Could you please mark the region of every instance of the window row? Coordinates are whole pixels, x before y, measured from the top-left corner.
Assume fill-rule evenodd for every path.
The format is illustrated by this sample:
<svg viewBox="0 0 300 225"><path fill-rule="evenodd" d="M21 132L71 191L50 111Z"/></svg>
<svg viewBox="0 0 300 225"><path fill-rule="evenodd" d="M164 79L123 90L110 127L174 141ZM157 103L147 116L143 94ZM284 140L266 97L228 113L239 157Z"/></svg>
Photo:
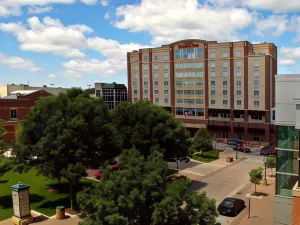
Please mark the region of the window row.
<svg viewBox="0 0 300 225"><path fill-rule="evenodd" d="M148 87L149 82L148 81L144 81L144 87ZM164 86L167 87L169 86L169 82L168 81L164 81ZM154 81L153 84L155 86L159 86L159 82L158 81Z"/></svg>
<svg viewBox="0 0 300 225"><path fill-rule="evenodd" d="M179 87L183 87L187 86L185 87L190 87L197 86L202 87L204 86L204 82L176 82L176 86Z"/></svg>
<svg viewBox="0 0 300 225"><path fill-rule="evenodd" d="M255 107L259 107L259 101L255 100L254 102L253 100L253 103ZM237 100L236 103L237 106L241 106L242 104L242 100ZM210 105L214 105L216 104L216 100L215 99L211 99L210 103L212 104ZM228 105L228 100L226 99L223 100L223 105Z"/></svg>
<svg viewBox="0 0 300 225"><path fill-rule="evenodd" d="M242 95L242 91L241 90L237 90L236 93L237 96L241 96ZM259 91L254 91L254 97L259 97ZM228 95L228 90L223 90L223 95L226 96ZM215 95L216 93L216 91L215 90L211 90L211 95Z"/></svg>
<svg viewBox="0 0 300 225"><path fill-rule="evenodd" d="M223 51L221 56L224 58L227 58L228 56L228 52L227 51ZM236 51L235 53L235 57L242 57L242 55L241 51ZM210 52L210 58L215 58L216 55L215 52Z"/></svg>
<svg viewBox="0 0 300 225"><path fill-rule="evenodd" d="M176 72L176 77L180 77L178 78L185 77L203 77L203 72Z"/></svg>
<svg viewBox="0 0 300 225"><path fill-rule="evenodd" d="M204 108L176 108L176 115L181 115L196 116L204 116Z"/></svg>
<svg viewBox="0 0 300 225"><path fill-rule="evenodd" d="M169 99L168 98L164 98L164 104L168 104L169 103ZM155 104L159 104L159 98L155 98L154 101ZM147 100L148 100L148 99L147 98Z"/></svg>
<svg viewBox="0 0 300 225"><path fill-rule="evenodd" d="M176 90L176 94L179 95L204 95L204 90Z"/></svg>
<svg viewBox="0 0 300 225"><path fill-rule="evenodd" d="M149 92L148 89L145 89L144 91L144 95L148 95ZM159 90L155 90L152 92L156 95L160 94L159 93ZM169 91L168 90L164 90L164 94L167 95L169 94ZM135 96L136 95L138 94L138 90L136 88L134 91Z"/></svg>
<svg viewBox="0 0 300 225"><path fill-rule="evenodd" d="M211 80L210 83L210 84L213 88L216 84L216 81L215 80ZM254 80L254 87L258 87L259 85L259 80ZM236 86L241 86L242 85L242 81L238 80L237 82L236 80ZM228 81L223 81L223 86L227 86L228 85Z"/></svg>
<svg viewBox="0 0 300 225"><path fill-rule="evenodd" d="M169 60L169 56L168 55L164 55L164 61L168 61ZM158 60L158 56L156 55L154 55L154 61L157 61ZM144 57L144 59L145 59L145 58Z"/></svg>
<svg viewBox="0 0 300 225"><path fill-rule="evenodd" d="M204 100L202 99L176 99L176 104L204 104Z"/></svg>
<svg viewBox="0 0 300 225"><path fill-rule="evenodd" d="M202 58L203 56L203 48L185 48L183 49L177 49L175 55L176 53L176 59L189 59Z"/></svg>
<svg viewBox="0 0 300 225"><path fill-rule="evenodd" d="M175 64L175 68L178 69L185 69L200 68L204 68L204 64L203 62L201 63L187 63Z"/></svg>

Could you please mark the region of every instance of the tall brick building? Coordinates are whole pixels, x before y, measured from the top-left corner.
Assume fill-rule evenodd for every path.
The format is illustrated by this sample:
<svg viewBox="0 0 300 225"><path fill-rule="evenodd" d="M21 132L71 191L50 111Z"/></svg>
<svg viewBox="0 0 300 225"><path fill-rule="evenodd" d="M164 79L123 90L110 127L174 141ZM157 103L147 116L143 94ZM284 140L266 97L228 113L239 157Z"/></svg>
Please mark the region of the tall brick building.
<svg viewBox="0 0 300 225"><path fill-rule="evenodd" d="M275 104L274 87L274 76L277 72L277 47L271 43L252 44L246 41L219 43L215 41L194 40L183 40L156 48L140 49L127 53L128 77L128 101L136 101L141 99L148 100L167 109L178 119L182 120L186 127L193 132L202 127L207 127L210 134L217 139L236 139L263 144L267 144L275 140L275 127L270 123L271 111Z"/></svg>

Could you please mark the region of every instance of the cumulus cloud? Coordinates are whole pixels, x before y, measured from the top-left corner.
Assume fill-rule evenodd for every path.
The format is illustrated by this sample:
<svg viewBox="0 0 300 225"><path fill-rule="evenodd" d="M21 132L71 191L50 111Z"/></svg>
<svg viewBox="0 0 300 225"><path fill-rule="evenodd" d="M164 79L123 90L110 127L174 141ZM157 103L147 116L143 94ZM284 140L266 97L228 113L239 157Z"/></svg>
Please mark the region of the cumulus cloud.
<svg viewBox="0 0 300 225"><path fill-rule="evenodd" d="M106 20L110 19L110 16L108 12L106 12L104 16L105 21Z"/></svg>
<svg viewBox="0 0 300 225"><path fill-rule="evenodd" d="M286 58L295 59L300 59L300 47L293 48L289 47L282 47L280 50L280 55L281 53L282 57Z"/></svg>
<svg viewBox="0 0 300 225"><path fill-rule="evenodd" d="M262 18L257 20L255 23L255 31L256 35L261 36L271 35L274 36L280 36L287 30L289 21L287 17L287 15L271 15L266 18Z"/></svg>
<svg viewBox="0 0 300 225"><path fill-rule="evenodd" d="M247 27L253 22L253 15L245 8L223 7L216 5L200 5L197 0L159 0L155 1L151 0L142 0L141 2L134 5L127 5L118 7L116 11L117 21L113 24L120 29L127 29L133 32L149 32L153 38L152 40L152 44L157 45L169 43L178 40L188 38L197 38L211 40L229 41L239 39L237 31Z"/></svg>
<svg viewBox="0 0 300 225"><path fill-rule="evenodd" d="M89 5L93 5L97 3L99 1L97 0L79 0L83 3Z"/></svg>
<svg viewBox="0 0 300 225"><path fill-rule="evenodd" d="M108 6L109 4L108 0L101 0L102 7L103 6Z"/></svg>
<svg viewBox="0 0 300 225"><path fill-rule="evenodd" d="M67 70L63 72L60 73L65 77L68 78L81 78L83 75L75 71L71 70Z"/></svg>
<svg viewBox="0 0 300 225"><path fill-rule="evenodd" d="M55 74L49 74L48 77L49 78L53 79L57 77Z"/></svg>
<svg viewBox="0 0 300 225"><path fill-rule="evenodd" d="M279 60L279 65L294 65L296 61L292 59L286 59L282 60Z"/></svg>
<svg viewBox="0 0 300 225"><path fill-rule="evenodd" d="M296 42L300 42L300 16L293 16L290 21L288 30L296 33L295 39L294 37L293 41Z"/></svg>
<svg viewBox="0 0 300 225"><path fill-rule="evenodd" d="M30 60L14 56L8 56L0 52L0 64L4 64L7 65L12 68L17 69L22 69L27 70L31 72L41 72L42 70L42 69L38 67L35 63Z"/></svg>
<svg viewBox="0 0 300 225"><path fill-rule="evenodd" d="M28 14L39 14L52 11L52 6L46 6L44 7L29 7L28 10Z"/></svg>

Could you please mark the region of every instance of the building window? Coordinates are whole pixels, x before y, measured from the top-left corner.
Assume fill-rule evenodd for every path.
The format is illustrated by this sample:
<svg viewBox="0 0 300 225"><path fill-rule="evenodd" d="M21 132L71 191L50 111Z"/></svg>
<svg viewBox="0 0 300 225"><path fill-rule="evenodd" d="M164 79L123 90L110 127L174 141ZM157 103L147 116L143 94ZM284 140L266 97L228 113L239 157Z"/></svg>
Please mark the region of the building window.
<svg viewBox="0 0 300 225"><path fill-rule="evenodd" d="M148 87L148 81L144 81L144 87Z"/></svg>
<svg viewBox="0 0 300 225"><path fill-rule="evenodd" d="M224 58L228 57L228 52L226 51L225 50L222 54L223 59Z"/></svg>
<svg viewBox="0 0 300 225"><path fill-rule="evenodd" d="M167 87L168 85L168 81L164 81L164 86Z"/></svg>
<svg viewBox="0 0 300 225"><path fill-rule="evenodd" d="M204 104L204 103L203 99L196 99L195 102L197 104Z"/></svg>
<svg viewBox="0 0 300 225"><path fill-rule="evenodd" d="M222 132L222 137L225 139L229 138L228 137L228 133L229 132L226 131Z"/></svg>
<svg viewBox="0 0 300 225"><path fill-rule="evenodd" d="M148 90L144 90L144 94L147 95L148 94Z"/></svg>
<svg viewBox="0 0 300 225"><path fill-rule="evenodd" d="M272 120L275 121L275 110L272 110Z"/></svg>
<svg viewBox="0 0 300 225"><path fill-rule="evenodd" d="M212 99L211 102L211 103L213 106L216 102L216 100Z"/></svg>
<svg viewBox="0 0 300 225"><path fill-rule="evenodd" d="M215 77L215 71L211 71L210 74L211 77Z"/></svg>
<svg viewBox="0 0 300 225"><path fill-rule="evenodd" d="M227 96L228 92L227 90L223 90L223 95L226 96Z"/></svg>
<svg viewBox="0 0 300 225"><path fill-rule="evenodd" d="M210 58L215 58L215 53L213 52L210 53Z"/></svg>
<svg viewBox="0 0 300 225"><path fill-rule="evenodd" d="M158 56L154 56L154 59L155 61L158 60Z"/></svg>
<svg viewBox="0 0 300 225"><path fill-rule="evenodd" d="M227 81L223 81L223 86L227 86Z"/></svg>
<svg viewBox="0 0 300 225"><path fill-rule="evenodd" d="M139 93L138 92L137 90L134 90L134 93L135 95Z"/></svg>
<svg viewBox="0 0 300 225"><path fill-rule="evenodd" d="M254 95L255 97L259 96L259 91L254 91Z"/></svg>
<svg viewBox="0 0 300 225"><path fill-rule="evenodd" d="M158 70L158 65L154 65L153 68L154 70Z"/></svg>
<svg viewBox="0 0 300 225"><path fill-rule="evenodd" d="M236 57L241 57L241 51L236 51Z"/></svg>
<svg viewBox="0 0 300 225"><path fill-rule="evenodd" d="M228 105L228 100L223 100L223 105Z"/></svg>
<svg viewBox="0 0 300 225"><path fill-rule="evenodd" d="M239 86L241 86L241 81L236 81L236 85Z"/></svg>
<svg viewBox="0 0 300 225"><path fill-rule="evenodd" d="M259 70L255 70L254 73L254 77L259 77L259 73L260 71Z"/></svg>
<svg viewBox="0 0 300 225"><path fill-rule="evenodd" d="M101 95L101 94L100 90L96 90L96 97L100 97Z"/></svg>
<svg viewBox="0 0 300 225"><path fill-rule="evenodd" d="M17 110L15 109L11 109L10 112L10 118L14 120L17 119Z"/></svg>
<svg viewBox="0 0 300 225"><path fill-rule="evenodd" d="M168 70L169 66L168 64L164 64L164 70Z"/></svg>
<svg viewBox="0 0 300 225"><path fill-rule="evenodd" d="M154 86L158 86L158 81L155 81L154 84Z"/></svg>
<svg viewBox="0 0 300 225"><path fill-rule="evenodd" d="M200 96L204 95L204 90L196 90L196 95L202 95Z"/></svg>
<svg viewBox="0 0 300 225"><path fill-rule="evenodd" d="M215 86L215 81L211 81L211 86Z"/></svg>
<svg viewBox="0 0 300 225"><path fill-rule="evenodd" d="M168 55L164 55L164 61L168 61Z"/></svg>
<svg viewBox="0 0 300 225"><path fill-rule="evenodd" d="M133 78L136 79L137 79L137 74L133 74Z"/></svg>
<svg viewBox="0 0 300 225"><path fill-rule="evenodd" d="M239 61L236 62L236 67L241 67L241 62Z"/></svg>
<svg viewBox="0 0 300 225"><path fill-rule="evenodd" d="M223 64L223 68L227 68L228 66L228 62L224 62Z"/></svg>
<svg viewBox="0 0 300 225"><path fill-rule="evenodd" d="M149 66L147 65L145 65L143 66L144 70L148 70Z"/></svg>
<svg viewBox="0 0 300 225"><path fill-rule="evenodd" d="M132 70L134 70L134 72L137 68L137 66L136 65L132 65Z"/></svg>
<svg viewBox="0 0 300 225"><path fill-rule="evenodd" d="M254 105L255 107L259 107L259 101L255 100L257 101L254 101Z"/></svg>
<svg viewBox="0 0 300 225"><path fill-rule="evenodd" d="M133 86L136 87L137 86L137 82L135 81L133 81Z"/></svg>
<svg viewBox="0 0 300 225"><path fill-rule="evenodd" d="M227 77L228 76L228 72L227 71L223 71L223 77Z"/></svg>
<svg viewBox="0 0 300 225"><path fill-rule="evenodd" d="M196 116L204 116L204 109L202 108L196 108Z"/></svg>
<svg viewBox="0 0 300 225"><path fill-rule="evenodd" d="M211 95L215 95L215 90L211 90Z"/></svg>
<svg viewBox="0 0 300 225"><path fill-rule="evenodd" d="M210 63L210 68L215 68L215 63L213 62Z"/></svg>
<svg viewBox="0 0 300 225"><path fill-rule="evenodd" d="M164 101L165 104L168 104L168 98L165 98Z"/></svg>
<svg viewBox="0 0 300 225"><path fill-rule="evenodd" d="M138 98L134 98L134 102L137 102L138 100Z"/></svg>
<svg viewBox="0 0 300 225"><path fill-rule="evenodd" d="M168 90L164 90L164 94L167 95L168 94Z"/></svg>
<svg viewBox="0 0 300 225"><path fill-rule="evenodd" d="M154 94L157 95L159 94L159 90L154 90Z"/></svg>
<svg viewBox="0 0 300 225"><path fill-rule="evenodd" d="M258 113L255 113L250 115L251 116L251 120L262 120L262 115Z"/></svg>
<svg viewBox="0 0 300 225"><path fill-rule="evenodd" d="M259 60L254 60L253 63L254 66L258 67L260 64L259 65Z"/></svg>
<svg viewBox="0 0 300 225"><path fill-rule="evenodd" d="M260 142L260 135L256 133L254 133L253 136L253 141L256 142Z"/></svg>
<svg viewBox="0 0 300 225"><path fill-rule="evenodd" d="M242 133L240 132L236 132L236 137L238 140L242 140Z"/></svg>
<svg viewBox="0 0 300 225"><path fill-rule="evenodd" d="M241 106L241 100L237 100L237 105L240 106Z"/></svg>
<svg viewBox="0 0 300 225"><path fill-rule="evenodd" d="M156 72L154 75L154 78L158 78L159 76Z"/></svg>
<svg viewBox="0 0 300 225"><path fill-rule="evenodd" d="M240 90L237 91L237 96L241 96L242 91Z"/></svg>
<svg viewBox="0 0 300 225"><path fill-rule="evenodd" d="M196 74L196 77L203 77L203 72L196 72L195 76Z"/></svg>
<svg viewBox="0 0 300 225"><path fill-rule="evenodd" d="M144 74L143 76L145 80L146 79L149 77L148 74Z"/></svg>
<svg viewBox="0 0 300 225"><path fill-rule="evenodd" d="M191 59L202 58L203 56L203 48L184 48L182 49L176 49L175 53L176 55L176 59Z"/></svg>
<svg viewBox="0 0 300 225"><path fill-rule="evenodd" d="M148 98L144 98L145 101L148 101Z"/></svg>
<svg viewBox="0 0 300 225"><path fill-rule="evenodd" d="M159 102L159 98L155 98L155 104L158 104Z"/></svg>
<svg viewBox="0 0 300 225"><path fill-rule="evenodd" d="M197 82L196 85L197 86L203 87L204 86L204 82Z"/></svg>
<svg viewBox="0 0 300 225"><path fill-rule="evenodd" d="M143 58L145 63L146 62L148 61L148 56L144 56Z"/></svg>
<svg viewBox="0 0 300 225"><path fill-rule="evenodd" d="M176 103L179 104L183 104L183 99L176 99Z"/></svg>
<svg viewBox="0 0 300 225"><path fill-rule="evenodd" d="M169 76L167 72L165 73L164 74L164 78L168 78Z"/></svg>
<svg viewBox="0 0 300 225"><path fill-rule="evenodd" d="M259 86L259 80L254 80L254 86L257 87Z"/></svg>
<svg viewBox="0 0 300 225"><path fill-rule="evenodd" d="M236 71L236 76L239 77L241 76L241 71Z"/></svg>

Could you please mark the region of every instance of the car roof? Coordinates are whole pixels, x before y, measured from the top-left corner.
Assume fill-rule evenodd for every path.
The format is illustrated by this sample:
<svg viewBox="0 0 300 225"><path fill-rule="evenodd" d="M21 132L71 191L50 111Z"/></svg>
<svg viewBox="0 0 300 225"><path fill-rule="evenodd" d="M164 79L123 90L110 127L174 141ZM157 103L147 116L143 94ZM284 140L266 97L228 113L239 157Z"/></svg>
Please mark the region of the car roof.
<svg viewBox="0 0 300 225"><path fill-rule="evenodd" d="M239 200L241 199L235 198L226 198L222 201L229 201L234 202Z"/></svg>

